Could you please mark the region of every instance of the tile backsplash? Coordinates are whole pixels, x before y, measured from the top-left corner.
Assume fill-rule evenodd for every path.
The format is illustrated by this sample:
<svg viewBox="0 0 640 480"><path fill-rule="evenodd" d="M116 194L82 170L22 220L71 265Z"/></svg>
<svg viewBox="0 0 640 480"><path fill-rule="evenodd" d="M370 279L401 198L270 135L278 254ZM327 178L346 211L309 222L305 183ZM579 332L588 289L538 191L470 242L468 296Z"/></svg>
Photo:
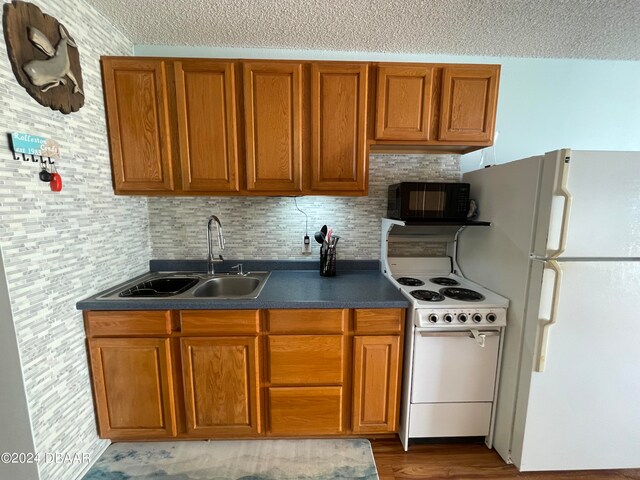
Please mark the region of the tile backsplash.
<svg viewBox="0 0 640 480"><path fill-rule="evenodd" d="M39 0L38 7L64 24L79 46L86 104L79 112L65 115L40 105L28 95L15 79L9 63L4 41L0 42L0 126L0 240L22 368L29 413L36 451L66 454L87 454L94 460L109 442L97 437L86 350L82 313L74 308L78 300L147 270L150 250L148 237L147 200L142 197L115 197L112 189L99 60L100 55L132 55L132 44L95 10L81 0ZM55 139L62 145L59 171L63 178L63 191L52 193L48 184L38 180L38 165L13 159L7 143L7 132L24 132ZM89 464L42 462L38 464L40 480L76 480ZM0 388L23 388L3 384ZM0 435L12 434L3 430Z"/></svg>
<svg viewBox="0 0 640 480"><path fill-rule="evenodd" d="M386 213L388 185L402 181L460 181L460 155L394 154L372 154L370 158L369 195L365 197L332 197L310 196L297 198L298 207L308 215L308 231L311 238L312 256L302 255L302 245L305 232L305 216L297 210L293 197L150 197L148 201L152 256L159 259L207 258L206 227L208 215L216 214L220 219L224 229L226 245L223 256L230 259L289 259L318 258L319 247L312 235L324 224L334 228L334 233L341 237L338 247L338 259L379 259L381 219ZM445 251L443 246L427 246L420 251L426 254L438 254Z"/></svg>

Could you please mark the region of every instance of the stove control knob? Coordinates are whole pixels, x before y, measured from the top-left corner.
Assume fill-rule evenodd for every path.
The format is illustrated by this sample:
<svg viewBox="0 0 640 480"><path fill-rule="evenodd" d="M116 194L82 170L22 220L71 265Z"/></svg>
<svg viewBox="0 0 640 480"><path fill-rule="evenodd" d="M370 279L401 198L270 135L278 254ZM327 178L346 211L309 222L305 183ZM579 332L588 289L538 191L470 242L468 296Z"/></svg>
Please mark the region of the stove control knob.
<svg viewBox="0 0 640 480"><path fill-rule="evenodd" d="M488 322L492 323L495 322L496 318L496 314L492 313L488 313L486 317Z"/></svg>
<svg viewBox="0 0 640 480"><path fill-rule="evenodd" d="M482 315L479 313L475 313L472 318L475 323L477 323L481 322L482 318Z"/></svg>
<svg viewBox="0 0 640 480"><path fill-rule="evenodd" d="M444 317L444 321L447 323L451 323L453 319L453 316L450 314L446 314Z"/></svg>
<svg viewBox="0 0 640 480"><path fill-rule="evenodd" d="M431 323L436 323L438 320L438 315L436 314L431 314L430 316L429 314L428 321Z"/></svg>
<svg viewBox="0 0 640 480"><path fill-rule="evenodd" d="M467 315L462 313L457 316L459 322L464 323L467 321Z"/></svg>

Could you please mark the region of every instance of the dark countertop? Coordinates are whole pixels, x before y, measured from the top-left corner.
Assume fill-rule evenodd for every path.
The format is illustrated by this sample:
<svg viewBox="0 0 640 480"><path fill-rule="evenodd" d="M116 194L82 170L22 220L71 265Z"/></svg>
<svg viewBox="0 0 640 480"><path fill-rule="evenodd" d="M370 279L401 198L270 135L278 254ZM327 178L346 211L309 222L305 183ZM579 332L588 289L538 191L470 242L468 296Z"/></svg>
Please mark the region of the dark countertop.
<svg viewBox="0 0 640 480"><path fill-rule="evenodd" d="M408 308L409 302L388 280L380 271L369 268L342 270L339 262L338 273L335 277L321 277L316 268L308 269L285 270L270 268L271 274L258 298L233 300L198 298L181 299L161 298L144 298L98 299L105 291L77 303L76 307L80 310L109 310L226 309L270 309L281 308L285 309L306 308ZM153 270L161 270L154 267L153 260L151 264ZM310 266L315 265L309 261Z"/></svg>

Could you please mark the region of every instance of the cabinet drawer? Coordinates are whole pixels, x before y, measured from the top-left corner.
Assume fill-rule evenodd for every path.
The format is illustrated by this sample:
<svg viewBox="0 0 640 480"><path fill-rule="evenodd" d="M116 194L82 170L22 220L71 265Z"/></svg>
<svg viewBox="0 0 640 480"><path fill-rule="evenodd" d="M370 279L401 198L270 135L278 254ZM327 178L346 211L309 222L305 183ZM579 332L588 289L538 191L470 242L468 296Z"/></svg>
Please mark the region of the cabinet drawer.
<svg viewBox="0 0 640 480"><path fill-rule="evenodd" d="M290 334L307 333L311 334L316 333L320 334L333 333L343 333L345 329L348 313L348 309L294 309L290 310L268 310L268 329L270 333L286 333Z"/></svg>
<svg viewBox="0 0 640 480"><path fill-rule="evenodd" d="M171 332L170 311L88 311L84 313L85 321L85 328L88 337L143 336L168 336Z"/></svg>
<svg viewBox="0 0 640 480"><path fill-rule="evenodd" d="M489 401L480 403L439 403L411 404L410 409L409 437L429 437L486 436L489 432L492 405Z"/></svg>
<svg viewBox="0 0 640 480"><path fill-rule="evenodd" d="M270 417L270 433L278 435L313 435L342 433L342 400L343 394L342 387L335 386L333 387L281 387L269 389Z"/></svg>
<svg viewBox="0 0 640 480"><path fill-rule="evenodd" d="M270 380L272 385L304 385L341 384L343 380L343 367L344 349L342 336L325 336L283 335L283 336L269 336L269 352Z"/></svg>
<svg viewBox="0 0 640 480"><path fill-rule="evenodd" d="M403 309L357 309L355 312L355 322L354 329L357 334L398 333L402 332L403 314Z"/></svg>
<svg viewBox="0 0 640 480"><path fill-rule="evenodd" d="M185 334L208 334L223 335L256 334L259 332L259 310L204 310L200 311L180 311L181 327L181 332Z"/></svg>

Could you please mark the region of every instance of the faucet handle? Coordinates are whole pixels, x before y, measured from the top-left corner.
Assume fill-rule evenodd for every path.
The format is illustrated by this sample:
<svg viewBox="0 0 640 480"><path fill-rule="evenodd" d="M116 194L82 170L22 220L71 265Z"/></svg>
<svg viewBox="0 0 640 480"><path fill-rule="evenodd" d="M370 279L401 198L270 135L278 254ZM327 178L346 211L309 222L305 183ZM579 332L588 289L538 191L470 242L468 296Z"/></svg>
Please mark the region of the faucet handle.
<svg viewBox="0 0 640 480"><path fill-rule="evenodd" d="M235 265L230 268L233 269L238 269L237 275L244 275L243 270L243 266L240 262L240 264Z"/></svg>

